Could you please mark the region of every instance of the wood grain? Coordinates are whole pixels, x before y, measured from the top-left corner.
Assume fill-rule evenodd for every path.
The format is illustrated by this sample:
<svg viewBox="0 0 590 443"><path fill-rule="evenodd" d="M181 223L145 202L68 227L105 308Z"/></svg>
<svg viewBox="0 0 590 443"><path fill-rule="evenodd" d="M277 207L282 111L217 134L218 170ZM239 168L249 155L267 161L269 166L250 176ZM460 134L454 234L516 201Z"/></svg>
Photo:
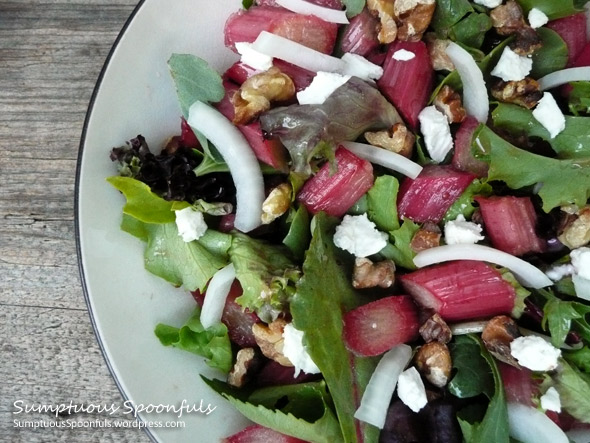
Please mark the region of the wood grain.
<svg viewBox="0 0 590 443"><path fill-rule="evenodd" d="M51 413L16 414L15 401L24 404L122 404L123 400L111 377L94 336L79 280L74 233L74 194L76 162L84 118L94 85L113 42L138 0L20 0L0 3L0 442L135 442L150 441L146 433L136 429L89 428L77 429L36 429L15 427L13 420L55 420ZM106 419L128 421L128 415L102 413L60 417L57 421Z"/></svg>

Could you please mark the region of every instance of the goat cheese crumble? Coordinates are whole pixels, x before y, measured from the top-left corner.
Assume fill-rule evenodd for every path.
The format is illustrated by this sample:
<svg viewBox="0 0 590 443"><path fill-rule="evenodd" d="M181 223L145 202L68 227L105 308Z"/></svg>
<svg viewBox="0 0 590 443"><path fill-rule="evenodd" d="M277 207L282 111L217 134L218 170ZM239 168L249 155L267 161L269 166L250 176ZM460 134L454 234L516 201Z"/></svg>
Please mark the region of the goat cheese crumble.
<svg viewBox="0 0 590 443"><path fill-rule="evenodd" d="M315 374L320 373L320 371L316 364L312 360L303 343L304 332L296 329L290 322L284 327L283 334L284 343L283 344L283 355L292 363L295 368L294 377L297 377L301 371L308 374Z"/></svg>
<svg viewBox="0 0 590 443"><path fill-rule="evenodd" d="M546 14L537 8L532 8L529 13L528 19L530 26L534 29L538 28L546 24L549 20Z"/></svg>
<svg viewBox="0 0 590 443"><path fill-rule="evenodd" d="M501 5L503 0L474 0L475 3L482 6L489 8L495 8Z"/></svg>
<svg viewBox="0 0 590 443"><path fill-rule="evenodd" d="M397 393L400 400L414 412L419 412L427 403L427 399L424 384L416 368L412 366L401 374L400 374L397 385Z"/></svg>
<svg viewBox="0 0 590 443"><path fill-rule="evenodd" d="M310 85L303 90L297 93L297 99L300 104L323 104L328 97L337 89L348 81L352 76L334 73L319 71L313 79Z"/></svg>
<svg viewBox="0 0 590 443"><path fill-rule="evenodd" d="M265 71L269 69L273 66L273 57L271 57L255 50L252 43L244 42L236 42L235 45L236 49L241 56L241 62L255 69Z"/></svg>
<svg viewBox="0 0 590 443"><path fill-rule="evenodd" d="M537 336L532 335L517 338L510 343L511 354L518 362L522 366L534 371L548 371L556 369L558 365L558 359L561 355L561 351L542 338Z"/></svg>
<svg viewBox="0 0 590 443"><path fill-rule="evenodd" d="M419 115L420 127L423 134L426 147L432 159L439 163L442 162L453 147L453 141L447 117L433 106L430 106L423 109Z"/></svg>
<svg viewBox="0 0 590 443"><path fill-rule="evenodd" d="M571 251L570 256L572 265L576 274L582 278L590 280L590 247L582 247Z"/></svg>
<svg viewBox="0 0 590 443"><path fill-rule="evenodd" d="M204 235L208 228L202 212L194 210L191 206L180 210L175 211L175 220L179 236L181 236L184 242L190 242L194 240L197 240Z"/></svg>
<svg viewBox="0 0 590 443"><path fill-rule="evenodd" d="M481 236L482 229L481 225L470 221L466 221L465 217L460 213L455 220L447 222L444 227L445 242L450 245L453 244L474 244L486 238L482 234Z"/></svg>
<svg viewBox="0 0 590 443"><path fill-rule="evenodd" d="M551 93L545 92L543 96L532 113L534 118L549 132L552 139L556 137L559 133L565 129L565 118Z"/></svg>
<svg viewBox="0 0 590 443"><path fill-rule="evenodd" d="M503 52L498 62L491 73L492 75L500 78L505 81L517 81L522 80L531 72L533 63L532 59L525 56L521 56L517 54L508 47L506 47Z"/></svg>
<svg viewBox="0 0 590 443"><path fill-rule="evenodd" d="M541 408L547 411L553 411L559 413L561 412L561 403L560 396L558 392L554 387L550 387L540 398Z"/></svg>
<svg viewBox="0 0 590 443"><path fill-rule="evenodd" d="M387 244L388 234L378 231L375 224L369 220L366 214L355 216L345 215L340 225L336 229L333 239L336 246L351 253L357 257L366 257L377 253L383 249Z"/></svg>
<svg viewBox="0 0 590 443"><path fill-rule="evenodd" d="M413 52L403 49L399 49L392 55L393 59L400 61L408 61L414 58L415 58L415 54Z"/></svg>

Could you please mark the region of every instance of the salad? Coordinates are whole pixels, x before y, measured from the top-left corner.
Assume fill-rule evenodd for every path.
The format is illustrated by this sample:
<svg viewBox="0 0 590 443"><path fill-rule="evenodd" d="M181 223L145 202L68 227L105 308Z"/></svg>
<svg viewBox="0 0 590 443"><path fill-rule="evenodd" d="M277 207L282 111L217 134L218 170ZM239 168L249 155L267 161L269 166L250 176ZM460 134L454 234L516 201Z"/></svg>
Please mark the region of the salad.
<svg viewBox="0 0 590 443"><path fill-rule="evenodd" d="M118 172L106 180L126 197L120 228L145 242L145 269L190 293L196 302L184 325L155 324L155 334L163 345L194 353L218 370L219 378L202 380L254 423L226 441L395 442L545 442L590 441L590 29L586 1L524 0L257 0L230 14L225 26L224 42L241 58L224 72L216 72L204 60L189 54L172 54L168 62L181 111L179 132L153 152L141 134L109 152Z"/></svg>

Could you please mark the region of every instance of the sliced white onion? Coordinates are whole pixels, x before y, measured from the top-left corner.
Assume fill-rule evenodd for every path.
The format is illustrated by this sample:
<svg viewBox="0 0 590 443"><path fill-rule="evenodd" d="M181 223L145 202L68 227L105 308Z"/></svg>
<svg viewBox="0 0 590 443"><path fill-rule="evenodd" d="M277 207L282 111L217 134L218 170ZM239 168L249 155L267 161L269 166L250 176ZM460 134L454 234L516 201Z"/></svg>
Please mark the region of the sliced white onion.
<svg viewBox="0 0 590 443"><path fill-rule="evenodd" d="M507 403L510 436L524 443L569 443L567 436L546 414L532 407L526 405L515 403Z"/></svg>
<svg viewBox="0 0 590 443"><path fill-rule="evenodd" d="M568 430L566 434L571 441L575 443L586 443L590 442L590 427L587 425L581 425L584 427L579 427Z"/></svg>
<svg viewBox="0 0 590 443"><path fill-rule="evenodd" d="M554 283L543 272L529 263L519 258L507 253L487 246L474 244L457 244L453 245L447 245L431 248L418 253L414 259L414 264L420 268L438 263L456 260L470 260L483 261L503 266L511 270L514 275L522 285L537 289L552 285Z"/></svg>
<svg viewBox="0 0 590 443"><path fill-rule="evenodd" d="M410 360L412 356L412 350L410 346L403 344L395 347L385 353L379 362L366 388L362 398L361 403L354 415L357 419L373 425L382 429L385 423L388 408L399 377Z"/></svg>
<svg viewBox="0 0 590 443"><path fill-rule="evenodd" d="M345 11L324 7L302 0L276 0L276 4L296 13L308 15L313 15L327 22L343 24L348 24L349 22Z"/></svg>
<svg viewBox="0 0 590 443"><path fill-rule="evenodd" d="M401 173L413 179L414 179L419 175L423 168L418 164L399 154L386 150L386 149L367 144L354 142L344 142L340 144L359 157L379 165Z"/></svg>
<svg viewBox="0 0 590 443"><path fill-rule="evenodd" d="M488 322L487 320L482 320L480 321L475 321L456 323L449 326L453 335L463 335L475 333L481 333L485 328Z"/></svg>
<svg viewBox="0 0 590 443"><path fill-rule="evenodd" d="M209 283L200 316L201 325L206 329L220 323L226 300L236 276L235 270L233 264L230 264L216 272Z"/></svg>
<svg viewBox="0 0 590 443"><path fill-rule="evenodd" d="M340 59L320 52L286 38L270 33L266 31L262 31L253 44L253 48L257 51L272 57L277 58L296 65L308 70L317 72L320 71L343 73L346 67L346 63Z"/></svg>
<svg viewBox="0 0 590 443"><path fill-rule="evenodd" d="M243 232L248 232L261 225L262 205L265 199L264 183L259 163L248 142L242 134L229 120L216 110L202 102L197 101L190 107L187 122L194 129L200 132L213 143L222 156L228 166L236 188L236 215L234 225L237 229Z"/></svg>
<svg viewBox="0 0 590 443"><path fill-rule="evenodd" d="M590 301L590 280L579 276L578 274L573 274L572 279L577 297L586 300Z"/></svg>
<svg viewBox="0 0 590 443"><path fill-rule="evenodd" d="M547 90L574 81L590 81L590 67L578 67L576 68L569 68L553 72L543 77L539 80L540 90Z"/></svg>
<svg viewBox="0 0 590 443"><path fill-rule="evenodd" d="M483 123L487 121L489 112L489 104L487 90L482 72L471 55L464 49L456 43L451 42L446 49L447 54L455 66L461 78L463 86L463 104L468 115L475 117L478 121Z"/></svg>

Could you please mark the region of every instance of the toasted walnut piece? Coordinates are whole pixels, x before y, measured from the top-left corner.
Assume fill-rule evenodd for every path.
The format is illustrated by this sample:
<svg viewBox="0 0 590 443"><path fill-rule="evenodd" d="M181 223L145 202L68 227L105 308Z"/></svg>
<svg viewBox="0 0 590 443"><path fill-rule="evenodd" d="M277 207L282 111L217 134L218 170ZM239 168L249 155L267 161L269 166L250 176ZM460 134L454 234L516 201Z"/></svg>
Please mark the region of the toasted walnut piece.
<svg viewBox="0 0 590 443"><path fill-rule="evenodd" d="M436 33L430 32L424 35L424 40L427 46L432 65L434 70L438 71L442 70L447 71L452 71L456 69L453 63L446 53L447 48L451 42L450 40L442 39L437 38Z"/></svg>
<svg viewBox="0 0 590 443"><path fill-rule="evenodd" d="M434 314L420 327L419 332L424 341L428 343L435 341L445 344L451 341L452 335L452 331L445 321L441 318L439 314Z"/></svg>
<svg viewBox="0 0 590 443"><path fill-rule="evenodd" d="M510 344L513 340L521 335L515 321L507 316L497 316L488 321L482 333L482 339L486 347L491 354L499 360L519 368L519 366L515 358L511 356L510 348Z"/></svg>
<svg viewBox="0 0 590 443"><path fill-rule="evenodd" d="M385 130L374 132L367 132L364 134L365 138L371 145L380 147L399 154L409 158L412 154L415 141L415 137L413 133L407 130L406 126L402 123L396 123L389 130Z"/></svg>
<svg viewBox="0 0 590 443"><path fill-rule="evenodd" d="M590 242L590 206L587 206L578 211L576 214L571 214L565 213L565 221L558 239L566 246L571 249L579 248L589 244Z"/></svg>
<svg viewBox="0 0 590 443"><path fill-rule="evenodd" d="M501 35L511 35L520 29L528 26L524 18L523 10L517 2L513 0L509 0L506 4L494 8L490 13L490 17L492 21L492 25L496 30L497 33Z"/></svg>
<svg viewBox="0 0 590 443"><path fill-rule="evenodd" d="M397 31L397 26L393 17L393 8L394 0L367 0L366 4L368 9L373 15L379 18L380 22L378 29L378 39L380 43L385 44L391 43L396 39L398 30Z"/></svg>
<svg viewBox="0 0 590 443"><path fill-rule="evenodd" d="M252 348L244 348L239 350L236 357L236 361L232 369L228 375L228 384L240 388L244 386L248 381L249 377L249 373L254 367L258 366L259 360L254 349Z"/></svg>
<svg viewBox="0 0 590 443"><path fill-rule="evenodd" d="M270 109L271 102L288 100L294 97L295 93L295 87L293 82L290 77L282 73L277 67L273 67L268 70L254 75L246 80L236 92L231 99L234 106L235 114L233 123L237 125L244 125L249 123L256 119L260 113Z"/></svg>
<svg viewBox="0 0 590 443"><path fill-rule="evenodd" d="M372 288L378 286L382 288L388 288L392 286L395 280L395 272L396 268L394 262L390 260L385 260L380 262L374 263L370 260L366 258L356 258L353 273L353 279L352 284L355 289Z"/></svg>
<svg viewBox="0 0 590 443"><path fill-rule="evenodd" d="M283 330L287 323L284 319L278 319L267 325L259 323L253 324L252 329L256 342L264 356L275 361L283 366L292 367L293 365L288 358L283 355L283 345L284 347Z"/></svg>
<svg viewBox="0 0 590 443"><path fill-rule="evenodd" d="M526 77L525 79L517 81L510 81L506 82L501 80L498 81L492 86L491 91L493 97L502 102L515 104L530 109L534 108L542 97L543 93L540 90L540 86L538 82L530 77Z"/></svg>
<svg viewBox="0 0 590 443"><path fill-rule="evenodd" d="M418 350L415 357L415 363L418 369L429 382L440 388L444 387L448 382L450 378L452 367L452 361L449 349L445 344L435 341L422 345Z"/></svg>
<svg viewBox="0 0 590 443"><path fill-rule="evenodd" d="M263 213L261 218L263 224L268 224L270 223L285 213L289 208L291 203L292 191L291 185L287 183L283 183L272 189L268 196L263 203L262 207Z"/></svg>
<svg viewBox="0 0 590 443"><path fill-rule="evenodd" d="M466 119L466 112L462 105L461 96L448 85L444 85L437 94L433 102L434 106L447 117L449 123L459 123Z"/></svg>
<svg viewBox="0 0 590 443"><path fill-rule="evenodd" d="M527 27L520 29L516 33L516 39L510 44L510 48L517 54L521 56L529 56L535 53L539 49L544 45L539 35L536 30L532 28L527 26Z"/></svg>
<svg viewBox="0 0 590 443"><path fill-rule="evenodd" d="M414 235L410 243L410 246L413 251L417 253L440 245L441 231L439 227L435 224L430 222L426 222Z"/></svg>
<svg viewBox="0 0 590 443"><path fill-rule="evenodd" d="M419 41L430 24L436 7L436 0L395 0L394 7L394 15L398 29L397 39L404 41Z"/></svg>

